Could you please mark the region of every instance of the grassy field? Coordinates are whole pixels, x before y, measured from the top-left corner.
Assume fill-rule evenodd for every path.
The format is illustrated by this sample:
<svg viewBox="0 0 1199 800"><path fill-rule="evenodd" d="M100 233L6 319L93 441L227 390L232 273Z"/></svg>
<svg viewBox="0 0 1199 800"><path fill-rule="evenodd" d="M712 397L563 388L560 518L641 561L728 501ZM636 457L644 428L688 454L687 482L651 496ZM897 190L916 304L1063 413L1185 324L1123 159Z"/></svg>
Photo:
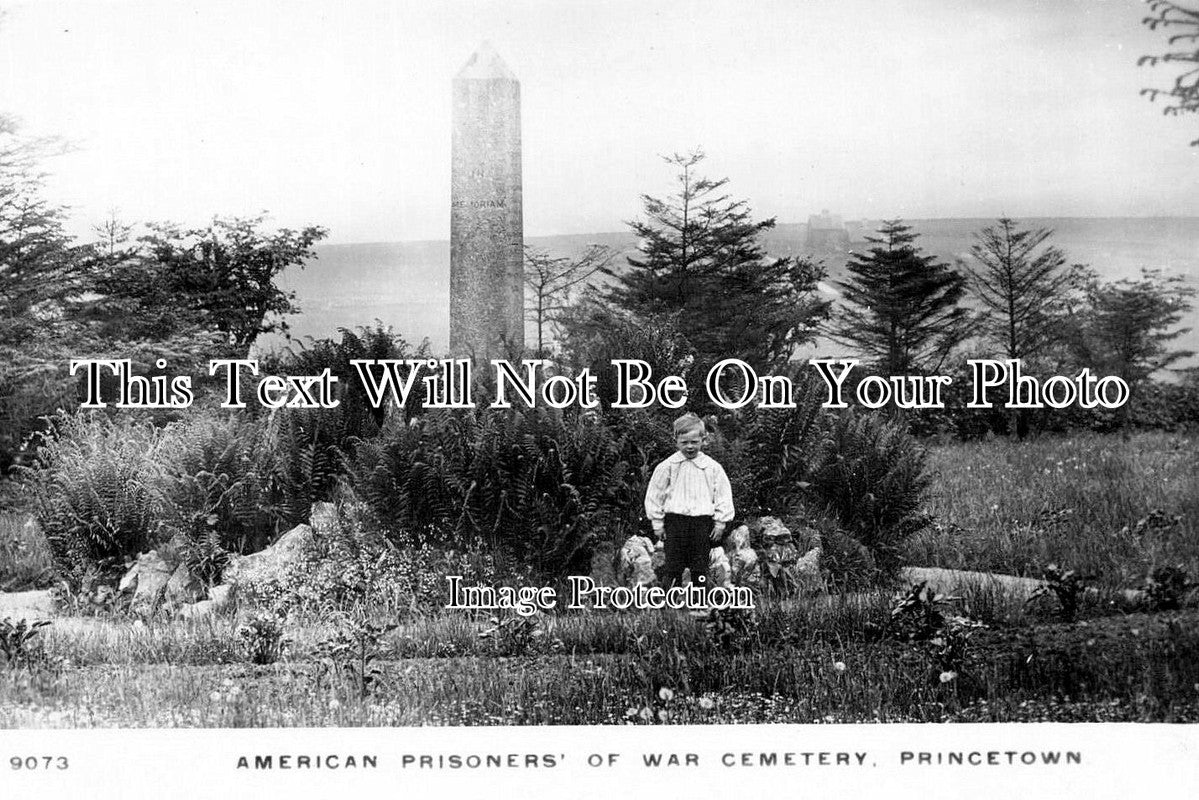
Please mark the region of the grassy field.
<svg viewBox="0 0 1199 800"><path fill-rule="evenodd" d="M1037 575L1051 562L1095 575L1098 590L1085 594L1078 620L1065 622L1053 597L1029 605L990 591L973 591L952 602L923 604L913 616L894 616L890 592L796 602L763 602L752 616L699 618L671 612L565 614L500 620L449 612L418 614L392 630L377 626L394 619L345 617L289 618L277 630L289 640L274 663L251 664L240 620L224 617L196 622L106 616L61 618L35 636L28 666L0 669L0 727L281 726L456 724L606 724L929 721L1199 721L1199 609L1128 613L1112 603L1116 590L1138 586L1152 567L1177 564L1198 575L1199 447L1187 438L1155 434L1125 439L1093 436L1015 444L1001 441L933 449L935 528L909 544L909 563ZM43 543L28 540L18 517L1 518L0 578L21 589L17 576L42 576L49 562Z"/></svg>
<svg viewBox="0 0 1199 800"><path fill-rule="evenodd" d="M946 445L932 449L930 463L935 473L930 508L938 523L909 544L907 559L911 564L982 570L1037 577L1050 562L1095 575L1101 584L1113 588L1136 585L1154 566L1181 565L1193 575L1199 574L1199 439L1162 433L1144 433L1125 441L1117 436L1085 435L1020 443L1005 440Z"/></svg>

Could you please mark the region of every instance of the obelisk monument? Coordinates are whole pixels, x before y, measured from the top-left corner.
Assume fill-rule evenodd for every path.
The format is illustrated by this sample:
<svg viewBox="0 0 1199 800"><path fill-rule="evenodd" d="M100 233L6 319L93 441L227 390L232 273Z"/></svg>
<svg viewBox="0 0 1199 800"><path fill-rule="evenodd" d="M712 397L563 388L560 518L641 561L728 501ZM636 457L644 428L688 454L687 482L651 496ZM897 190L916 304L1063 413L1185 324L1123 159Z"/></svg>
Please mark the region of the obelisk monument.
<svg viewBox="0 0 1199 800"><path fill-rule="evenodd" d="M452 355L483 361L493 358L519 358L524 345L522 176L521 163L520 83L486 41L469 59L453 80L451 199L450 346Z"/></svg>

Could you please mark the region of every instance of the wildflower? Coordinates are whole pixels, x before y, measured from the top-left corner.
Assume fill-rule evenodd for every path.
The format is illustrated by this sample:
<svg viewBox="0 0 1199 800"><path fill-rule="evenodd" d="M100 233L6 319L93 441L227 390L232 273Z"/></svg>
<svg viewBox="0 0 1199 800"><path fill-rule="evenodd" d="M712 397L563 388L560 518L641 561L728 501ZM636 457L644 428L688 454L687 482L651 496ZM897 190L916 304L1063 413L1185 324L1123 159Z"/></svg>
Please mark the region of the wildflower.
<svg viewBox="0 0 1199 800"><path fill-rule="evenodd" d="M950 670L941 672L939 678L941 683L943 684L951 682L958 677L958 672Z"/></svg>
<svg viewBox="0 0 1199 800"><path fill-rule="evenodd" d="M847 668L845 662L841 661L836 661L833 665L834 670L839 673L845 672Z"/></svg>
<svg viewBox="0 0 1199 800"><path fill-rule="evenodd" d="M219 702L222 696L219 692L214 690L210 693L209 697L212 702Z"/></svg>
<svg viewBox="0 0 1199 800"><path fill-rule="evenodd" d="M699 699L698 704L700 708L706 711L710 711L714 708L715 704L714 700L710 697L704 696Z"/></svg>
<svg viewBox="0 0 1199 800"><path fill-rule="evenodd" d="M339 700L335 698L331 698L329 702L329 708L332 710L336 710L340 708L341 704Z"/></svg>
<svg viewBox="0 0 1199 800"><path fill-rule="evenodd" d="M626 709L625 716L631 718L637 716L637 708L631 706Z"/></svg>
<svg viewBox="0 0 1199 800"><path fill-rule="evenodd" d="M667 687L661 687L658 694L660 699L665 702L668 702L672 700L674 696L674 691Z"/></svg>
<svg viewBox="0 0 1199 800"><path fill-rule="evenodd" d="M658 718L660 722L665 723L669 717L669 713L664 709L660 709L657 714Z"/></svg>
<svg viewBox="0 0 1199 800"><path fill-rule="evenodd" d="M648 721L653 717L652 710L648 707L642 707L638 715L643 721Z"/></svg>

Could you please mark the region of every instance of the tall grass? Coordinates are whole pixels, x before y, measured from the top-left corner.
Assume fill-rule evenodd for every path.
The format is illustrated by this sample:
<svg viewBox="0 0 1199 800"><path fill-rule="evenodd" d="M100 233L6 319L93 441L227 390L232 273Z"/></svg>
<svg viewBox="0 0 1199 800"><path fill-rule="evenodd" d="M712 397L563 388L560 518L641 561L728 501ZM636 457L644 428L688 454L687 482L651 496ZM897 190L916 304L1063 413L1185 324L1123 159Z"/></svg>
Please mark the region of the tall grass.
<svg viewBox="0 0 1199 800"><path fill-rule="evenodd" d="M54 579L54 569L53 558L45 539L36 525L29 524L30 520L27 515L15 513L0 513L0 592L14 592L43 588L51 585Z"/></svg>
<svg viewBox="0 0 1199 800"><path fill-rule="evenodd" d="M165 640L122 634L135 651L171 656L172 663L96 663L55 674L0 673L0 726L266 726L472 724L598 724L640 721L643 708L654 722L788 722L937 721L959 719L1055 719L1084 710L1082 718L1174 721L1199 719L1195 685L1199 680L1199 628L1194 611L1176 619L1124 616L1084 627L1059 625L982 633L952 679L943 680L924 649L892 640L839 639L811 630L792 640L730 653L716 648L690 618L678 617L676 629L652 640L633 635L627 652L589 654L574 652L508 657L405 658L385 661L379 686L365 699L313 659L296 653L271 666L209 662L202 651L181 647L167 653ZM612 620L640 625L663 624L651 615L611 615ZM195 643L210 634L197 628ZM104 641L106 653L121 641Z"/></svg>
<svg viewBox="0 0 1199 800"><path fill-rule="evenodd" d="M1127 441L1095 434L1021 442L1002 440L947 445L930 450L930 466L934 473L930 507L940 524L910 539L906 552L908 563L1038 576L1050 562L1099 576L1100 583L1111 588L1135 585L1155 566L1182 565L1193 575L1199 574L1199 440L1165 433L1142 433Z"/></svg>

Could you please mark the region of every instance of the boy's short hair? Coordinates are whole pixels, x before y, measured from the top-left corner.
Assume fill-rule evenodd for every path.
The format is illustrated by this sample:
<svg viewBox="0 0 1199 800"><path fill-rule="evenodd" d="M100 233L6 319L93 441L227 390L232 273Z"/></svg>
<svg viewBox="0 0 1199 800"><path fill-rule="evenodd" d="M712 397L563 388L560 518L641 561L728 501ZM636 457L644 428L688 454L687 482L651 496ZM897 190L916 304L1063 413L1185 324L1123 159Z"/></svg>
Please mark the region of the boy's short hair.
<svg viewBox="0 0 1199 800"><path fill-rule="evenodd" d="M678 418L673 423L673 434L676 438L685 433L695 430L699 430L702 434L706 434L706 427L702 419L695 414L690 412Z"/></svg>

